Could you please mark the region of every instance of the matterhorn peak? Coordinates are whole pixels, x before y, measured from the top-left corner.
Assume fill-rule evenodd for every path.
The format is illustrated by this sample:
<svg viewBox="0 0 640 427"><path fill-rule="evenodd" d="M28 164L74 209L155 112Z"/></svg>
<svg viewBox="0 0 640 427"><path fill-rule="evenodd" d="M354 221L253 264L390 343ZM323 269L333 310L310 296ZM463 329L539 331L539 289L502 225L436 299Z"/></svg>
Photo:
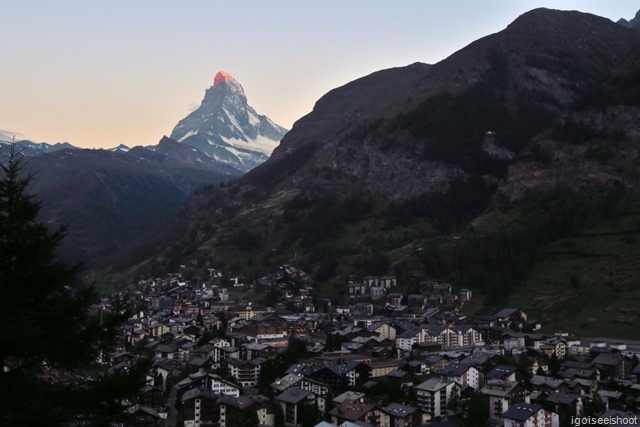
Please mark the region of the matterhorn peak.
<svg viewBox="0 0 640 427"><path fill-rule="evenodd" d="M214 83L213 86L215 87L228 81L233 81L235 80L231 74L223 70L221 70L215 75L214 79Z"/></svg>
<svg viewBox="0 0 640 427"><path fill-rule="evenodd" d="M268 159L273 150L277 146L287 130L272 122L268 117L258 114L248 103L241 84L229 73L221 69L214 77L213 86L206 89L204 98L199 108L180 121L171 133L171 138L181 143L193 146L217 161L228 164L241 171L246 172Z"/></svg>

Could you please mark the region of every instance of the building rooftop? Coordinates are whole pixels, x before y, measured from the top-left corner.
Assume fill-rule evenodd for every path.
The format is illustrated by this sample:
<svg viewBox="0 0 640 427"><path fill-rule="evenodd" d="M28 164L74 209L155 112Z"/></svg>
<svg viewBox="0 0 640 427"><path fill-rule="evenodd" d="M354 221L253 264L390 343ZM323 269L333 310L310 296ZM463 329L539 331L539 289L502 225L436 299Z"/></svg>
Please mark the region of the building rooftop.
<svg viewBox="0 0 640 427"><path fill-rule="evenodd" d="M499 397L505 397L509 395L519 384L519 383L515 381L503 380L492 379L487 382L481 391L484 395Z"/></svg>
<svg viewBox="0 0 640 427"><path fill-rule="evenodd" d="M536 404L521 403L517 403L509 408L507 411L502 414L503 418L518 421L526 421L539 411L542 408Z"/></svg>
<svg viewBox="0 0 640 427"><path fill-rule="evenodd" d="M332 415L344 420L352 421L356 421L375 408L375 405L371 404L359 403L346 399L342 403L338 405L329 412L331 416Z"/></svg>
<svg viewBox="0 0 640 427"><path fill-rule="evenodd" d="M360 401L363 397L367 396L363 393L351 391L347 391L335 397L332 401L335 403L341 403L346 400L350 400L354 402Z"/></svg>
<svg viewBox="0 0 640 427"><path fill-rule="evenodd" d="M517 368L515 366L501 365L496 365L491 371L486 374L485 379L489 380L490 379L504 379L512 374L516 372Z"/></svg>
<svg viewBox="0 0 640 427"><path fill-rule="evenodd" d="M310 395L313 396L312 392L295 388L289 388L282 393L276 397L277 400L282 401L287 403L296 404L307 399Z"/></svg>
<svg viewBox="0 0 640 427"><path fill-rule="evenodd" d="M416 407L404 405L397 403L392 403L385 407L381 408L384 412L395 417L404 418L414 413L417 409Z"/></svg>
<svg viewBox="0 0 640 427"><path fill-rule="evenodd" d="M455 377L460 376L467 372L471 367L469 365L461 363L451 363L441 369L437 372L446 376L453 376Z"/></svg>
<svg viewBox="0 0 640 427"><path fill-rule="evenodd" d="M434 391L432 392L438 391L453 383L453 381L445 379L437 378L431 378L418 385L414 387L419 390L430 391Z"/></svg>

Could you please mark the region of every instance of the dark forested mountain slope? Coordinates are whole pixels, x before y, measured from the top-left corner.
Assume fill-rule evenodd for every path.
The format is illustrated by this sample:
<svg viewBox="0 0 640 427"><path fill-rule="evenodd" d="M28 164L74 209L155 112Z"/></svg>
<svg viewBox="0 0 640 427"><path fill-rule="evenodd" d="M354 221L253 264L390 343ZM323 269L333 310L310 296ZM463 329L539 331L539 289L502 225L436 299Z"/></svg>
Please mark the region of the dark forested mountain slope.
<svg viewBox="0 0 640 427"><path fill-rule="evenodd" d="M34 175L32 190L40 201L42 208L40 214L42 220L53 227L68 225L68 234L60 248L63 255L72 259L93 262L143 236L176 214L179 208L197 187L226 180L239 175L239 171L211 159L203 153L165 137L154 147L136 147L125 152L105 150L73 149L54 150L47 153L28 158L26 165Z"/></svg>

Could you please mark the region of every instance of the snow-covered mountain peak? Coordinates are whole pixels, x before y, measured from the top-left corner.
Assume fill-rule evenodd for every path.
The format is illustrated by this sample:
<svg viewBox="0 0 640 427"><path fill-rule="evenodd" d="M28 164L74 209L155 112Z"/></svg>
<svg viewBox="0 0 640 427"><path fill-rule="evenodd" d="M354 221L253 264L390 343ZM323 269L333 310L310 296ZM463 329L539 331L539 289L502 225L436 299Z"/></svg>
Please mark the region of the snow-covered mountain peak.
<svg viewBox="0 0 640 427"><path fill-rule="evenodd" d="M176 125L171 134L171 138L181 143L193 146L220 162L226 163L244 172L249 171L267 159L287 131L271 121L268 117L258 114L248 103L242 86L227 71L219 71L214 78L213 86L206 89L204 98L199 107Z"/></svg>
<svg viewBox="0 0 640 427"><path fill-rule="evenodd" d="M231 74L223 70L222 70L218 72L214 78L214 87L227 82L228 81L234 82L235 80Z"/></svg>

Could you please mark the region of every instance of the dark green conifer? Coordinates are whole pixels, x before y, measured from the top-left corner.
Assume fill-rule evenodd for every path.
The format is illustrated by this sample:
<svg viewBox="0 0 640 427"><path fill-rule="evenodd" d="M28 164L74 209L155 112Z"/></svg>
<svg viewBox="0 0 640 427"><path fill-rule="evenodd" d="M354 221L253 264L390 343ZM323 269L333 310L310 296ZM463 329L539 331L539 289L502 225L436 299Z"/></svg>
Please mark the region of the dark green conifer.
<svg viewBox="0 0 640 427"><path fill-rule="evenodd" d="M96 361L103 351L112 347L117 337L118 327L129 315L123 305L102 316L92 316L89 309L95 298L94 288L73 289L80 267L66 264L57 258L55 251L65 233L64 229L51 231L36 219L41 205L28 193L32 176L25 173L23 159L12 152L8 158L0 160L0 325L0 425L62 425L72 422L89 425L105 425L122 417L129 398L133 397L143 384L144 375L148 367L146 363L137 364L128 371L107 375L103 366L98 365Z"/></svg>

